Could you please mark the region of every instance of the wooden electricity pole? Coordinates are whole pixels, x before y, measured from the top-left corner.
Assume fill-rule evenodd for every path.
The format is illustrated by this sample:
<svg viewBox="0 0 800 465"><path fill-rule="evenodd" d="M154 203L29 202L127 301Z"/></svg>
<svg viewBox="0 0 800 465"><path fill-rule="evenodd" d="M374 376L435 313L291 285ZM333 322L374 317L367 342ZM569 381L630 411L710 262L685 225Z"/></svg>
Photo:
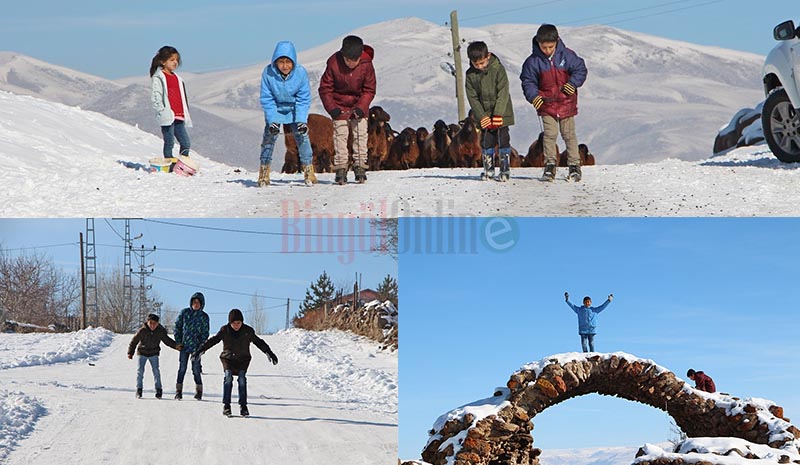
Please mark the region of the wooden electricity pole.
<svg viewBox="0 0 800 465"><path fill-rule="evenodd" d="M465 105L464 76L462 67L461 56L461 43L459 35L459 31L457 14L457 10L453 10L450 14L451 33L453 48L453 55L455 67L456 89L456 95L458 107L458 120L461 121L466 118Z"/></svg>

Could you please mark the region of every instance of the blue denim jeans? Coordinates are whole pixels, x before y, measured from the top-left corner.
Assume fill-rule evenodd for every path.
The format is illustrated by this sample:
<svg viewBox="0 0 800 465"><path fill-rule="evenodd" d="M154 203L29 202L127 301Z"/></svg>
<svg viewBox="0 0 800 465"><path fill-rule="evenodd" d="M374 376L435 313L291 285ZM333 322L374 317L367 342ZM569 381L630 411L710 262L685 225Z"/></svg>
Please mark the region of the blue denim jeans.
<svg viewBox="0 0 800 465"><path fill-rule="evenodd" d="M594 345L594 334L581 334L581 341L583 352L595 352ZM588 348L586 347L588 343Z"/></svg>
<svg viewBox="0 0 800 465"><path fill-rule="evenodd" d="M138 359L137 382L136 386L138 390L143 388L143 377L146 363L149 361L153 374L155 382L155 388L161 390L162 386L159 365L159 356L151 356L149 357L140 355Z"/></svg>
<svg viewBox="0 0 800 465"><path fill-rule="evenodd" d="M173 124L169 126L162 126L161 128L164 141L163 154L164 157L173 157L172 153L174 145L174 139L177 139L180 145L179 150L179 155L189 155L190 147L190 140L183 120L174 120Z"/></svg>
<svg viewBox="0 0 800 465"><path fill-rule="evenodd" d="M309 135L307 134L299 134L297 131L297 123L290 123L289 126L294 136L298 149L300 162L303 166L311 164L313 155ZM279 134L272 135L269 131L269 125L266 125L264 131L261 147L260 165L270 165L275 144Z"/></svg>
<svg viewBox="0 0 800 465"><path fill-rule="evenodd" d="M223 393L223 404L230 404L231 400L233 380L233 373L229 370L225 370L224 374ZM247 389L246 372L243 370L239 370L238 377L238 385L239 405L247 405Z"/></svg>
<svg viewBox="0 0 800 465"><path fill-rule="evenodd" d="M191 355L187 350L181 350L179 357L179 368L177 378L177 383L182 384L187 370L187 366ZM198 385L202 385L200 358L198 356L197 360L191 362L192 364L192 371L195 383Z"/></svg>

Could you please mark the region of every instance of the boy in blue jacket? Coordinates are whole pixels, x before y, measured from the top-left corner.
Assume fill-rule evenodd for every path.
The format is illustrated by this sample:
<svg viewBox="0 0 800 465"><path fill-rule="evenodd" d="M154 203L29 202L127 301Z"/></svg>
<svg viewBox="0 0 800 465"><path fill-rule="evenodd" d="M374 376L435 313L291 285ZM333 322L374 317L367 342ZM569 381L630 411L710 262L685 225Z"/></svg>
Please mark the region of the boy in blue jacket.
<svg viewBox="0 0 800 465"><path fill-rule="evenodd" d="M270 184L270 166L275 143L282 124L288 126L294 135L298 150L305 183L309 186L317 182L312 163L312 150L308 133L308 117L311 101L310 85L306 69L297 62L297 56L294 45L288 41L277 42L270 64L265 67L262 74L260 100L265 116L266 123L261 148L258 184L260 188Z"/></svg>
<svg viewBox="0 0 800 465"><path fill-rule="evenodd" d="M203 344L209 335L209 315L203 311L205 304L204 294L197 292L190 299L190 306L181 311L175 322L174 329L174 335L176 343L182 346L179 357L179 367L177 377L175 399L182 400L183 383L190 359L193 376L196 386L195 399L201 400L203 391L201 362L200 357L191 357L192 353Z"/></svg>
<svg viewBox="0 0 800 465"><path fill-rule="evenodd" d="M532 104L542 119L545 166L542 180L553 181L556 173L557 157L556 139L560 131L568 152L568 181L581 181L580 159L574 119L578 112L578 89L586 80L587 70L584 60L562 42L555 26L551 24L542 24L533 40L532 54L524 61L520 77L524 94L527 101Z"/></svg>
<svg viewBox="0 0 800 465"><path fill-rule="evenodd" d="M597 315L604 310L613 299L613 294L610 294L605 302L601 305L597 307L591 307L592 301L589 296L584 297L583 302L583 306L579 306L572 304L569 300L569 294L565 291L565 300L567 304L576 314L578 318L579 330L583 352L595 352L593 341L596 334Z"/></svg>

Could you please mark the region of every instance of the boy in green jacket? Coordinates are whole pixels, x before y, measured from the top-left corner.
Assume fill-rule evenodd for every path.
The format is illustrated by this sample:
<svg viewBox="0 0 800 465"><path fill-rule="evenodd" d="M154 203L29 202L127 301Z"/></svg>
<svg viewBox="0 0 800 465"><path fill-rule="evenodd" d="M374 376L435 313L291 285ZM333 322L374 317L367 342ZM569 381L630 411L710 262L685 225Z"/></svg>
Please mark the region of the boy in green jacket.
<svg viewBox="0 0 800 465"><path fill-rule="evenodd" d="M471 65L467 71L465 84L468 101L476 119L481 128L481 144L484 169L481 180L495 179L494 166L495 147L499 146L500 173L496 180L506 182L510 176L510 155L511 151L509 129L514 123L514 117L507 74L505 69L498 58L489 52L485 42L476 41L469 44L467 54Z"/></svg>

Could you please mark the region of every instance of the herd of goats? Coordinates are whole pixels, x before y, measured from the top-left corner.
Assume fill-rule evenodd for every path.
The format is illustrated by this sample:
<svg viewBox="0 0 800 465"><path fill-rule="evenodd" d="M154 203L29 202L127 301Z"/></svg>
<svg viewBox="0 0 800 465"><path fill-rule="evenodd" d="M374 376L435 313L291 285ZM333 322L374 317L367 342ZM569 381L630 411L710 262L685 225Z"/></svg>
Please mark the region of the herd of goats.
<svg viewBox="0 0 800 465"><path fill-rule="evenodd" d="M370 171L385 170L403 170L415 168L431 168L482 167L480 136L480 128L470 116L456 124L447 124L442 120L436 120L432 132L423 126L417 129L408 127L397 133L389 124L390 116L381 106L372 106L368 121L368 162ZM319 173L331 172L334 156L333 127L332 120L327 116L311 113L308 119L309 133L313 154L314 170ZM544 167L544 158L541 134L529 147L526 155L522 156L512 147L510 163L512 167ZM296 143L288 128L284 128L286 152L282 173L300 173L299 157ZM579 144L581 165L595 165L595 159L585 144ZM566 166L566 151L559 152L559 166Z"/></svg>

